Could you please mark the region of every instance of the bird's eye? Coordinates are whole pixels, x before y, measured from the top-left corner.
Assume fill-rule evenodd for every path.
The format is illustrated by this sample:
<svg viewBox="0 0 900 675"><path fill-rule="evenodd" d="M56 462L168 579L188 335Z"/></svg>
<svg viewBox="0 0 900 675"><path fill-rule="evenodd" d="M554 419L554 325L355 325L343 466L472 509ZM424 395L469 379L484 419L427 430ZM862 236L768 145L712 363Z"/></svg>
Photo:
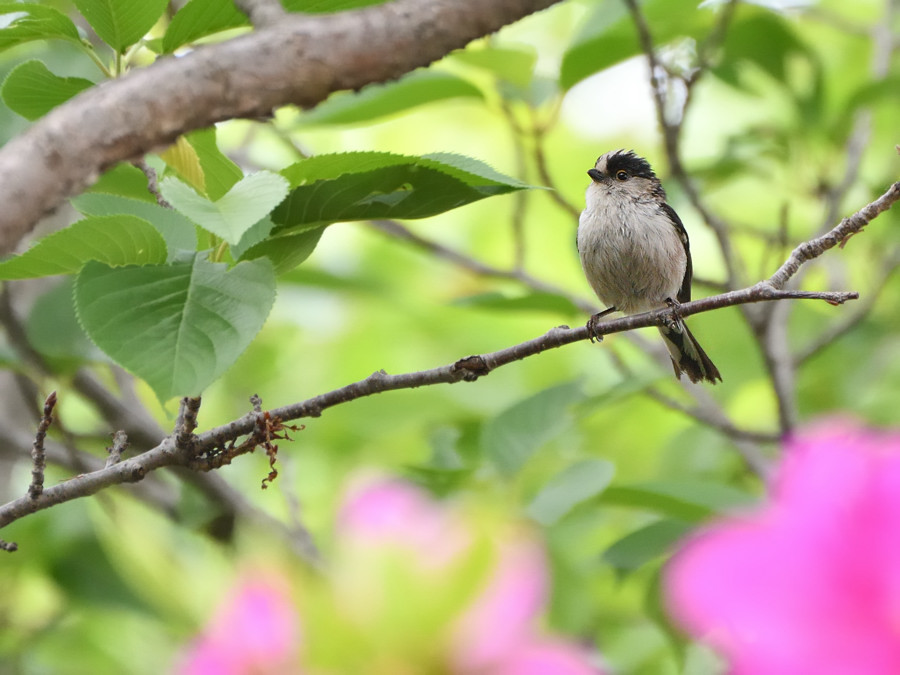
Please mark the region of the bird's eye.
<svg viewBox="0 0 900 675"><path fill-rule="evenodd" d="M629 178L629 174L625 171L623 170L619 170L616 174L616 178L620 181L624 181L628 179Z"/></svg>

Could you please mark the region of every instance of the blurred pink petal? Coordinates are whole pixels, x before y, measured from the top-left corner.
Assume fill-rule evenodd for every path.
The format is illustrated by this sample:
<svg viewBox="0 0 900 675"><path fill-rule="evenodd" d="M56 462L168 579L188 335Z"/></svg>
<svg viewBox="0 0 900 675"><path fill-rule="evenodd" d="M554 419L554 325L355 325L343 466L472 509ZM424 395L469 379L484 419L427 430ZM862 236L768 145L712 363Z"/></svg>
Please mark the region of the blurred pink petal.
<svg viewBox="0 0 900 675"><path fill-rule="evenodd" d="M339 514L338 533L346 543L366 543L380 547L397 546L410 550L416 560L425 565L439 566L448 562L464 548L468 539L463 530L457 514L429 497L423 490L404 482L393 480L381 480L351 491Z"/></svg>
<svg viewBox="0 0 900 675"><path fill-rule="evenodd" d="M533 629L534 619L542 610L547 594L547 570L542 550L535 542L522 540L501 546L496 567L486 587L461 618L455 637L457 661L463 669L476 669L501 659L524 643Z"/></svg>
<svg viewBox="0 0 900 675"><path fill-rule="evenodd" d="M518 648L503 661L489 671L491 675L599 675L602 671L589 663L584 652L576 647L562 642L534 641Z"/></svg>
<svg viewBox="0 0 900 675"><path fill-rule="evenodd" d="M846 675L850 674L883 675L900 673L900 436L865 431L846 423L831 423L790 441L773 494L773 503L754 515L723 522L688 543L667 569L667 589L674 616L692 633L718 647L732 663L734 675Z"/></svg>
<svg viewBox="0 0 900 675"><path fill-rule="evenodd" d="M299 633L297 616L287 594L276 581L260 581L249 579L239 585L225 602L200 637L189 650L178 671L184 675L255 675L300 672L290 666L297 647Z"/></svg>

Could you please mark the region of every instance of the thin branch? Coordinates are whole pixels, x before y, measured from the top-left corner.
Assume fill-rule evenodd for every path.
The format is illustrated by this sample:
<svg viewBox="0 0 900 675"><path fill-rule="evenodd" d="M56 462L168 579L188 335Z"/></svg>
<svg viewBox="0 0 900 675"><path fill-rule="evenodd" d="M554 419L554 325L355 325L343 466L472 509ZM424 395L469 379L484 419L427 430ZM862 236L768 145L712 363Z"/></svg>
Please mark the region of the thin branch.
<svg viewBox="0 0 900 675"><path fill-rule="evenodd" d="M562 325L537 338L490 353L467 357L447 365L423 371L394 375L379 371L362 380L312 398L265 413L266 427L265 439L259 439L260 412L255 410L229 423L195 436L189 447L179 447L174 433L151 450L103 469L76 477L47 489L35 498L22 497L0 507L0 528L25 516L61 503L90 495L114 485L138 482L154 470L167 466L214 468L229 462L214 460L225 455L229 461L239 454L252 451L264 440L280 437L277 432L286 428L283 421L319 416L328 408L386 391L465 381L474 381L500 367L542 352L592 338L586 325L572 329ZM834 305L857 298L858 294L850 292L817 292L786 290L782 287L801 265L842 242L900 199L900 183L896 183L878 199L843 221L828 234L796 249L789 259L772 277L751 287L686 303L674 308L665 308L595 324L592 331L597 336L633 330L637 328L670 324L675 314L682 317L730 306L787 299L820 299ZM237 447L237 440L248 435L250 439Z"/></svg>
<svg viewBox="0 0 900 675"><path fill-rule="evenodd" d="M149 67L136 69L117 79L89 89L58 106L0 149L0 254L11 252L43 215L56 208L67 197L80 192L115 163L137 157L174 141L181 134L228 119L264 117L281 105L315 106L336 90L356 90L367 84L392 80L519 19L555 4L558 0L397 0L353 11L314 15L292 14L277 23L224 42L199 47L179 58L161 58Z"/></svg>
<svg viewBox="0 0 900 675"><path fill-rule="evenodd" d="M108 468L113 465L121 461L122 455L127 449L129 445L127 434L122 430L117 430L113 436L113 444L107 448L108 455L104 468Z"/></svg>
<svg viewBox="0 0 900 675"><path fill-rule="evenodd" d="M131 164L143 172L148 181L147 189L153 195L156 200L158 205L164 208L173 209L172 205L164 198L159 188L158 176L156 171L146 161L142 156L142 158L131 161Z"/></svg>
<svg viewBox="0 0 900 675"><path fill-rule="evenodd" d="M42 415L32 446L31 454L32 460L31 483L28 489L28 495L33 499L37 498L43 491L44 483L44 473L46 466L46 460L44 446L46 434L53 420L52 413L57 401L57 395L54 390L47 397L44 403Z"/></svg>
<svg viewBox="0 0 900 675"><path fill-rule="evenodd" d="M179 411L173 433L177 447L181 449L189 450L192 445L194 437L194 432L198 425L198 415L201 404L201 397L185 397L181 399Z"/></svg>

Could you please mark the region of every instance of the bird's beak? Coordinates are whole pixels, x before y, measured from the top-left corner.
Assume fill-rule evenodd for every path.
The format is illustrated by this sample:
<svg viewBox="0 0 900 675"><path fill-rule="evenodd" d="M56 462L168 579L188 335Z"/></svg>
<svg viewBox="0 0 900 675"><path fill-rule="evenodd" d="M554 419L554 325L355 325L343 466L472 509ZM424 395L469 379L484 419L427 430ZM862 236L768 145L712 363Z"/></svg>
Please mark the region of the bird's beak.
<svg viewBox="0 0 900 675"><path fill-rule="evenodd" d="M587 173L591 179L595 182L601 182L603 178L603 174L595 168L591 168L593 169L588 170Z"/></svg>

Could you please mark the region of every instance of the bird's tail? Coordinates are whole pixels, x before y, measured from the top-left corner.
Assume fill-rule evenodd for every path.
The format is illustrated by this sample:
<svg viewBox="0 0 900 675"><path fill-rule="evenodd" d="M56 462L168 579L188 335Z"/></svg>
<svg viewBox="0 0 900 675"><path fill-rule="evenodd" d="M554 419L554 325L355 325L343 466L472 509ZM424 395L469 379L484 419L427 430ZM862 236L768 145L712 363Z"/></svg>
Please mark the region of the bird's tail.
<svg viewBox="0 0 900 675"><path fill-rule="evenodd" d="M659 326L659 330L669 351L676 376L680 379L683 371L693 383L704 380L714 384L722 379L718 370L681 319L678 319L674 324L665 326Z"/></svg>

